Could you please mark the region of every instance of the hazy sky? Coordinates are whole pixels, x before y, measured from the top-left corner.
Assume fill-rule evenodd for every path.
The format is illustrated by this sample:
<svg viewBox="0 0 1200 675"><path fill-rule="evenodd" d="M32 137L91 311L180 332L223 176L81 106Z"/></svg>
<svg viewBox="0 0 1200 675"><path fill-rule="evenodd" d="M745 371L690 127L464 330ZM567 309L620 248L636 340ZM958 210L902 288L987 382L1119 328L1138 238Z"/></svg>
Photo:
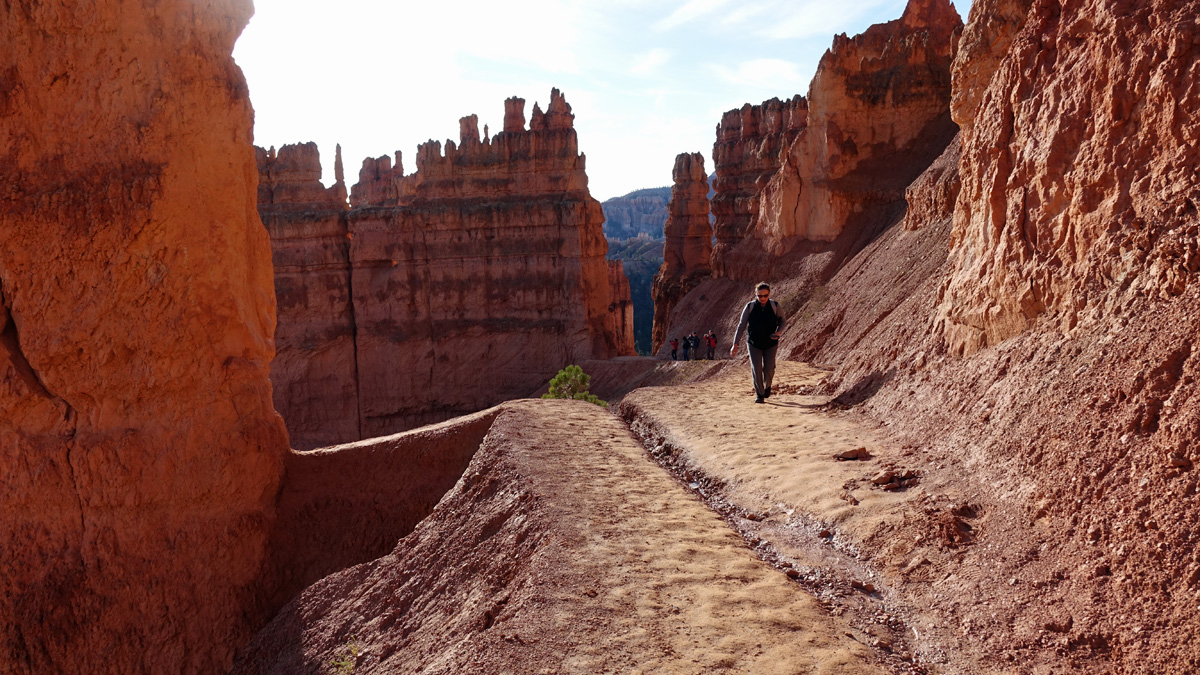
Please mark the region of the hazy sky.
<svg viewBox="0 0 1200 675"><path fill-rule="evenodd" d="M256 113L255 140L262 147L315 140L321 149L325 184L332 184L334 143L341 143L348 185L354 185L363 158L403 152L405 172L415 171L415 146L430 139L458 141L458 118L475 113L494 135L502 128L504 99L515 95L526 99L527 120L536 100L545 108L552 87L558 87L572 106L593 197L603 200L642 188L670 185L674 157L680 152L703 152L709 172L715 127L724 111L771 98L805 94L819 59L837 33L858 34L872 24L900 18L906 0L528 0L510 3L471 0L379 1L255 0L256 11L233 53L245 73ZM964 19L970 3L959 2Z"/></svg>

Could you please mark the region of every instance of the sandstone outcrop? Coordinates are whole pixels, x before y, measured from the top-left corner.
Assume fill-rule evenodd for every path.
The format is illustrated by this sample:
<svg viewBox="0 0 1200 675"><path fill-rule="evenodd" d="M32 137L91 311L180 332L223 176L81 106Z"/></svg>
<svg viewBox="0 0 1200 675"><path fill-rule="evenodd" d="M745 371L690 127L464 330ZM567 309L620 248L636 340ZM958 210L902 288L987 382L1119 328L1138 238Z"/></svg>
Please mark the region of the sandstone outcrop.
<svg viewBox="0 0 1200 675"><path fill-rule="evenodd" d="M242 1L137 3L102 0L48 4L8 3L0 11L0 184L0 440L0 670L6 673L211 673L228 671L235 651L263 619L259 585L287 446L285 426L272 407L268 376L275 317L269 242L255 212L255 162L251 141L252 115L244 79L230 56L236 39L252 13L251 3Z"/></svg>
<svg viewBox="0 0 1200 675"><path fill-rule="evenodd" d="M359 425L355 328L350 288L348 210L347 193L342 174L340 148L335 162L336 182L330 189L322 186L319 151L314 143L282 146L277 153L257 148L259 178L258 211L271 239L278 318L275 334L276 356L271 365L274 407L286 421L293 447L302 450L359 440Z"/></svg>
<svg viewBox="0 0 1200 675"><path fill-rule="evenodd" d="M948 111L950 96L950 67L955 33L963 24L949 0L911 0L901 19L873 26L853 39L840 34L822 58L808 94L808 124L789 149L784 163L762 192L753 234L770 255L778 256L791 250L800 241L833 242L845 229L861 230L874 220L894 218L897 207L903 208L903 190L936 158L955 133Z"/></svg>
<svg viewBox="0 0 1200 675"><path fill-rule="evenodd" d="M588 192L584 156L580 154L570 106L556 89L544 113L536 104L526 130L523 99L506 100L503 133L481 137L476 115L461 118L459 142L428 142L418 149L415 172L405 176L401 156L365 160L346 213L339 211L340 193L312 192L315 201L287 207L272 232L279 269L281 366L272 369L282 412L304 446L380 436L488 407L502 401L529 395L565 364L634 353L630 289L619 262L607 262L601 206ZM266 205L263 217L271 222L279 206ZM337 262L347 241L348 262ZM298 324L283 328L291 315Z"/></svg>
<svg viewBox="0 0 1200 675"><path fill-rule="evenodd" d="M726 112L717 127L713 153L715 175L711 208L714 219L713 229L716 242L712 255L712 266L716 276L725 276L724 261L730 250L746 236L758 213L759 197L767 182L780 168L787 150L807 124L808 101L798 94L785 102L775 98L758 105L745 104L742 108Z"/></svg>
<svg viewBox="0 0 1200 675"><path fill-rule="evenodd" d="M716 331L719 337L733 334L739 309L750 297L751 284L764 280L783 283L774 293L789 314L811 299L822 303L827 296L822 289L841 267L906 213L905 189L944 151L958 131L949 113L951 56L961 20L949 0L911 0L901 19L873 26L857 37L837 36L820 63L806 98L796 97L785 103L773 101L724 114L713 149L716 173L712 210L715 216L712 276L678 301L666 321L669 332Z"/></svg>
<svg viewBox="0 0 1200 675"><path fill-rule="evenodd" d="M664 261L653 282L654 316L651 352L657 352L666 339L667 318L680 298L711 274L712 228L709 218L708 182L703 155L699 153L681 153L676 158L672 174L674 183L668 208L670 214L664 228L665 238L663 250Z"/></svg>
<svg viewBox="0 0 1200 675"><path fill-rule="evenodd" d="M944 333L953 353L968 353L1000 342L1028 328L1043 312L1064 330L1120 311L1139 296L1176 296L1184 292L1200 265L1196 236L1200 192L1193 177L1200 160L1200 120L1192 113L1200 103L1196 88L1197 2L1154 2L1135 8L1123 3L1097 1L1070 3L1061 10L1017 1L992 3L964 35L973 37L955 61L955 90L983 92L956 97L955 116L963 128L962 193L959 198L952 244L956 270L941 304ZM987 46L998 42L1007 49L999 53Z"/></svg>

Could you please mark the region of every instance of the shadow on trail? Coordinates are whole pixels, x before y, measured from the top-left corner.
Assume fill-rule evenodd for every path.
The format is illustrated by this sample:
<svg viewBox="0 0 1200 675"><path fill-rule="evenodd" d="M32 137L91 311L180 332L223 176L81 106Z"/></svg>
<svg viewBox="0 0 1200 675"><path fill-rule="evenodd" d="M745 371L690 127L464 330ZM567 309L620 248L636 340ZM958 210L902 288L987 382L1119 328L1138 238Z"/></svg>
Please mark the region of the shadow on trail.
<svg viewBox="0 0 1200 675"><path fill-rule="evenodd" d="M788 402L777 402L768 400L764 403L777 407L799 408L801 409L820 410L824 409L828 405L827 403L815 404L811 404Z"/></svg>
<svg viewBox="0 0 1200 675"><path fill-rule="evenodd" d="M829 410L845 410L861 403L872 397L889 381L895 376L896 370L893 366L884 372L874 371L867 375L832 399L822 407Z"/></svg>

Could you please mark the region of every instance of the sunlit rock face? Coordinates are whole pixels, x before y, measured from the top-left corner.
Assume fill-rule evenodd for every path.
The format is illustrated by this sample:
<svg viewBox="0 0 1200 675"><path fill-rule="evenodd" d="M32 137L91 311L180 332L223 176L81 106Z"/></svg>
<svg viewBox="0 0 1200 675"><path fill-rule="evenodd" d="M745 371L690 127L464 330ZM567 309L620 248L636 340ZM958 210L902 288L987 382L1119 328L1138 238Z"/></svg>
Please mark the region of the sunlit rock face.
<svg viewBox="0 0 1200 675"><path fill-rule="evenodd" d="M350 289L348 204L338 148L335 184L327 189L322 184L319 152L314 142L267 150L257 149L259 177L259 214L271 238L279 319L275 334L277 354L271 365L274 405L287 423L293 447L305 450L359 439L356 348L354 318Z"/></svg>
<svg viewBox="0 0 1200 675"><path fill-rule="evenodd" d="M272 407L268 372L276 317L269 243L256 212L252 114L243 77L230 54L253 9L247 0L205 2L99 0L93 2L5 3L0 14L0 244L0 634L0 671L7 673L211 673L228 671L234 653L262 621L260 577L287 445L285 427Z"/></svg>
<svg viewBox="0 0 1200 675"><path fill-rule="evenodd" d="M955 118L963 128L962 181L951 244L956 271L942 298L940 312L945 338L955 353L969 353L1022 332L1045 312L1066 331L1086 319L1116 313L1140 295L1170 297L1183 293L1200 262L1196 243L1198 191L1194 173L1200 159L1196 50L1200 4L1156 2L1134 7L1122 2L1069 2L1053 9L1027 2L987 2L974 9L955 62Z"/></svg>
<svg viewBox="0 0 1200 675"><path fill-rule="evenodd" d="M676 157L672 175L674 183L668 209L670 214L665 226L664 262L654 280L653 289L655 314L652 337L652 352L656 352L666 339L667 321L678 299L711 274L712 230L709 218L708 182L703 155L699 153L682 153Z"/></svg>
<svg viewBox="0 0 1200 675"><path fill-rule="evenodd" d="M340 193L318 190L315 149L306 161L307 170L279 183L299 196L293 204L263 205L279 268L276 279L283 319L278 335L282 362L273 369L281 409L300 448L392 433L531 394L563 366L582 360L634 354L629 285L619 264L607 262L601 206L590 196L569 103L554 89L545 112L536 103L526 129L524 100L506 100L503 133L481 136L475 115L460 120L460 142L428 143L419 147L415 173L405 176L399 156L365 160L346 212L339 207Z"/></svg>
<svg viewBox="0 0 1200 675"><path fill-rule="evenodd" d="M715 176L711 206L715 243L711 263L715 276L725 276L725 260L731 249L745 238L758 214L760 195L769 180L780 168L787 150L807 124L808 102L803 96L796 96L786 101L772 99L757 105L746 104L741 108L726 112L717 127L713 152Z"/></svg>
<svg viewBox="0 0 1200 675"><path fill-rule="evenodd" d="M764 189L753 230L770 254L783 254L799 240L832 241L866 211L886 207L886 203L902 201L904 188L938 155L948 139L949 70L955 33L962 21L948 0L911 0L901 19L876 25L856 37L837 36L822 59L810 88L807 126L792 145L783 164ZM931 157L920 151L935 143L939 146Z"/></svg>

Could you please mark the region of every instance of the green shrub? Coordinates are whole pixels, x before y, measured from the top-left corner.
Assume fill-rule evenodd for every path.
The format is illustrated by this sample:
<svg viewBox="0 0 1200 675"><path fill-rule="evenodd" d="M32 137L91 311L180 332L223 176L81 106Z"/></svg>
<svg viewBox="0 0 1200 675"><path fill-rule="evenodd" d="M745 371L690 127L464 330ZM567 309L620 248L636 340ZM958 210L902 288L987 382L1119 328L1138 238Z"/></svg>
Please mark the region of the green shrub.
<svg viewBox="0 0 1200 675"><path fill-rule="evenodd" d="M549 393L541 395L543 399L566 399L583 400L604 407L608 407L607 402L600 399L596 396L587 391L591 380L590 376L584 373L581 367L574 365L568 365L557 374L549 383Z"/></svg>

